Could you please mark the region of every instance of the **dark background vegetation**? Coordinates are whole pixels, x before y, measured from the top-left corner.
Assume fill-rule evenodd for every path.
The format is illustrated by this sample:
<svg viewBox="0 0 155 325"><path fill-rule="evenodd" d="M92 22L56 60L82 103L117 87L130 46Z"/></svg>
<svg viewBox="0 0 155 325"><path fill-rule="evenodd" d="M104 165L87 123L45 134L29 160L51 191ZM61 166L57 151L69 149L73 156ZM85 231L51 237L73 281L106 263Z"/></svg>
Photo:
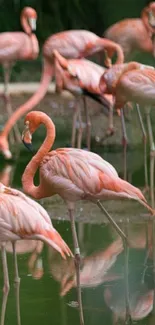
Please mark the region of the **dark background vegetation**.
<svg viewBox="0 0 155 325"><path fill-rule="evenodd" d="M101 36L108 26L122 19L129 17L139 17L142 9L151 1L145 0L0 0L0 32L9 31L21 31L22 29L20 23L20 11L26 6L31 6L36 9L38 15L37 28L36 34L41 48L46 38L52 34L63 30L72 29L86 29L92 31ZM32 80L40 80L41 62L41 51L37 61L25 62L17 62L13 69L11 81L17 81L21 80L25 81ZM2 73L1 75L1 81L2 79Z"/></svg>

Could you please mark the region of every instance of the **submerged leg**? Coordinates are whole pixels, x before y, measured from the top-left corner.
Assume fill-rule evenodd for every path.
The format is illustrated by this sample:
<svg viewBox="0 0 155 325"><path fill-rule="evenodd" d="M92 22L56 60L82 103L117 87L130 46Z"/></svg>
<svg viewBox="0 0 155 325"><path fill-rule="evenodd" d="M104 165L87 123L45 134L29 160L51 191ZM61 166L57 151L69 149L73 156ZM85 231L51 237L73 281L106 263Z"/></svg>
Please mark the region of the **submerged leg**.
<svg viewBox="0 0 155 325"><path fill-rule="evenodd" d="M126 181L127 177L127 148L128 140L127 135L125 122L123 109L121 109L120 112L121 119L122 131L122 136L123 152L124 168L124 178Z"/></svg>
<svg viewBox="0 0 155 325"><path fill-rule="evenodd" d="M75 261L76 274L77 284L78 303L79 305L80 323L80 325L84 325L83 307L82 304L81 286L80 283L80 250L78 242L74 217L74 209L73 207L69 205L68 209L69 213L70 221L71 221L71 225L73 240L74 247Z"/></svg>
<svg viewBox="0 0 155 325"><path fill-rule="evenodd" d="M126 320L125 324L127 325L131 323L131 317L130 306L129 289L129 277L128 279L129 273L129 247L128 247L126 242L125 241L124 250L124 255L125 259L124 264L124 272L125 288L125 297L126 313ZM125 230L126 236L128 239L128 230L127 225L125 225L126 231Z"/></svg>
<svg viewBox="0 0 155 325"><path fill-rule="evenodd" d="M145 181L145 191L147 191L149 187L148 184L148 174L147 157L147 137L145 128L142 117L140 110L139 104L136 104L136 108L140 124L141 129L143 136L144 153L144 165Z"/></svg>
<svg viewBox="0 0 155 325"><path fill-rule="evenodd" d="M91 122L88 109L87 102L85 96L83 96L84 109L86 117L86 140L87 148L90 152L91 148Z"/></svg>
<svg viewBox="0 0 155 325"><path fill-rule="evenodd" d="M15 242L12 243L13 249L14 265L15 274L14 283L15 288L16 302L17 318L17 324L20 325L21 325L20 310L20 299L19 295L20 285L20 281L18 269L17 257L15 247Z"/></svg>
<svg viewBox="0 0 155 325"><path fill-rule="evenodd" d="M3 65L4 73L4 95L6 103L6 108L8 116L9 119L13 113L13 112L11 104L10 96L8 87L10 79L11 69L11 65L9 64L10 65L6 64L8 65ZM17 124L15 124L13 128L15 135L15 140L19 142L21 142L21 137ZM10 139L12 142L13 144L13 139L11 136Z"/></svg>
<svg viewBox="0 0 155 325"><path fill-rule="evenodd" d="M98 199L97 204L101 211L105 214L107 218L113 226L118 234L119 234L123 241L125 241L123 240L127 241L127 238L123 231L121 229L110 215L104 207Z"/></svg>
<svg viewBox="0 0 155 325"><path fill-rule="evenodd" d="M10 288L9 281L8 268L7 264L7 260L5 246L3 243L1 246L2 261L3 273L4 279L3 294L2 305L1 314L1 318L0 325L4 325L5 317L6 308L8 296Z"/></svg>

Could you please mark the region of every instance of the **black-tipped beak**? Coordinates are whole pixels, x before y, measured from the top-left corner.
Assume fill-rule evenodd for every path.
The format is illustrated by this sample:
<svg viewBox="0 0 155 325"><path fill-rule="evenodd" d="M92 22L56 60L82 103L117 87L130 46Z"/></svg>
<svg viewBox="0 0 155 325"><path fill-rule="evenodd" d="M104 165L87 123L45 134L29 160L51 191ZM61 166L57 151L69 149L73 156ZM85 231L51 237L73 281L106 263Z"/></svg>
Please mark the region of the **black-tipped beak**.
<svg viewBox="0 0 155 325"><path fill-rule="evenodd" d="M25 146L30 152L34 154L34 150L32 144L33 143L28 143L24 141L24 138L22 141Z"/></svg>

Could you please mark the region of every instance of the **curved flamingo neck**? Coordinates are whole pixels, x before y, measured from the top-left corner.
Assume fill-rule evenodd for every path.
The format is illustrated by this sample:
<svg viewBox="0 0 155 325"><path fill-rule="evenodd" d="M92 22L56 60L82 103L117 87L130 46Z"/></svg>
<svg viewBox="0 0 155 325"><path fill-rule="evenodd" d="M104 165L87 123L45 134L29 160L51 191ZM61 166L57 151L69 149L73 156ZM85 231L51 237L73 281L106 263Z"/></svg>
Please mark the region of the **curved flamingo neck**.
<svg viewBox="0 0 155 325"><path fill-rule="evenodd" d="M42 160L49 151L51 148L54 142L55 138L55 126L51 119L48 116L41 112L36 112L37 116L40 115L41 119L41 124L44 124L46 128L47 132L46 137L42 145L36 154L31 160L25 169L25 170L22 177L22 183L25 194L26 193L37 199L39 199L47 196L46 189L42 187L40 183L37 187L34 184L34 177L39 167Z"/></svg>
<svg viewBox="0 0 155 325"><path fill-rule="evenodd" d="M32 32L30 25L28 24L28 20L26 15L25 14L24 12L21 16L21 24L23 28L23 30L24 30L26 34L30 35Z"/></svg>
<svg viewBox="0 0 155 325"><path fill-rule="evenodd" d="M141 18L146 29L150 37L151 37L154 31L154 30L149 23L148 16L148 9L147 7L143 9L141 14Z"/></svg>
<svg viewBox="0 0 155 325"><path fill-rule="evenodd" d="M9 134L9 133L16 122L16 121L29 111L35 107L43 98L46 93L50 82L53 75L53 66L46 60L45 59L43 70L42 77L39 88L38 89L35 93L26 103L22 105L18 108L16 110L8 120L5 125L3 130L0 134L0 138L3 137L7 139Z"/></svg>
<svg viewBox="0 0 155 325"><path fill-rule="evenodd" d="M119 44L117 44L114 42L108 39L104 38L99 38L97 42L100 45L102 49L107 51L109 57L111 58L116 51L117 56L116 63L117 64L122 64L124 61L124 54L122 49Z"/></svg>

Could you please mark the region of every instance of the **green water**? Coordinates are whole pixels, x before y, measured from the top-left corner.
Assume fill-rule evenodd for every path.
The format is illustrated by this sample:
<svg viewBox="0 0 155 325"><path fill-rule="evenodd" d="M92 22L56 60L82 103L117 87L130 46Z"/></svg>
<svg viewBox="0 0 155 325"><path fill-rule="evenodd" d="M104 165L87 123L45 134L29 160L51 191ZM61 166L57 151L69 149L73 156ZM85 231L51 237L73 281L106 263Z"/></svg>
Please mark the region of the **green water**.
<svg viewBox="0 0 155 325"><path fill-rule="evenodd" d="M121 317L118 323L126 324L122 313L125 313L126 275L124 266L127 261L127 255L120 247L117 234L102 215L96 206L90 203L80 202L77 206L76 213L77 229L83 260L81 272L83 306L84 312L85 324L94 325L117 324L117 316ZM19 271L21 279L20 294L21 325L34 324L58 325L79 324L78 310L76 306L77 297L75 286L71 287L64 297L59 296L63 288L62 282L66 275L68 284L75 276L73 260L63 261L55 251L45 245L40 250L36 256L36 261L31 269L30 265L34 249L41 244L33 242L24 243L25 254L18 254L21 247L20 241L17 247ZM148 237L151 238L151 232L149 227L148 214L146 210L137 203L131 202L106 202L105 205L109 211L128 235L131 242L128 261L129 265L128 275L129 283L129 293L134 322L141 324L154 324L155 320L152 312L154 283L153 278L153 255L152 250L147 259L148 247ZM48 211L56 228L67 242L69 246L73 249L70 225L65 204L56 196L55 198L40 201ZM128 152L128 178L134 185L144 188L143 152L141 148ZM31 154L27 153L26 149L21 145L21 150L16 157L17 161L12 163L9 173L10 186L21 189L21 176L26 165L31 158ZM17 325L15 292L13 283L14 279L13 256L8 252L8 259L10 282L11 289L9 294L6 314L5 325ZM123 174L122 152L113 151L105 152L100 147L100 153L115 166L121 176ZM0 170L0 176L2 179L6 167L5 163L1 161ZM2 289L3 285L2 267L0 270L0 285ZM38 137L37 146L42 141L42 137ZM114 244L111 250L107 250L113 242ZM55 147L59 146L61 141L57 141ZM139 320L134 319L138 312ZM149 293L152 298L146 298ZM134 310L138 304L137 312ZM2 291L0 301L2 301Z"/></svg>

